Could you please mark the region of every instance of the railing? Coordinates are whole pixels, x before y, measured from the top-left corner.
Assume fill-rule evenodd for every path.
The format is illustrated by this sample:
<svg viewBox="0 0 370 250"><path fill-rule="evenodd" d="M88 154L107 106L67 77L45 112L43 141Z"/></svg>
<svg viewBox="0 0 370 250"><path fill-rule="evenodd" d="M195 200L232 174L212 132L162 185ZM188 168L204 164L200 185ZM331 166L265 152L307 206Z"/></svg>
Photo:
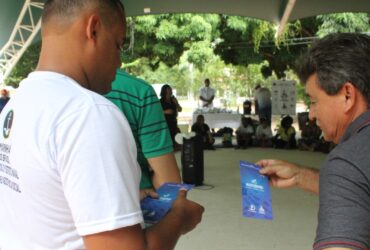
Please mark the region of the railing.
<svg viewBox="0 0 370 250"><path fill-rule="evenodd" d="M26 0L21 11L15 26L9 39L7 43L3 47L0 51L0 75L2 75L2 79L4 79L8 76L23 54L32 42L34 38L37 34L41 28L41 13L44 5L43 1Z"/></svg>

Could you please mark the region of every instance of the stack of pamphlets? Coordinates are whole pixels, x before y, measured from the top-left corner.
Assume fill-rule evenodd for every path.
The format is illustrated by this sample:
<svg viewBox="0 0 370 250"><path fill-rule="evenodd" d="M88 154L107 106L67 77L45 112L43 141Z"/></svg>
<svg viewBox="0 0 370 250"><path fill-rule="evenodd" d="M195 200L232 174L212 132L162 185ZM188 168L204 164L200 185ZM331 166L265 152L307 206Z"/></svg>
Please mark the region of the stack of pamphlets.
<svg viewBox="0 0 370 250"><path fill-rule="evenodd" d="M157 199L149 197L144 198L141 202L141 208L143 213L145 225L149 226L156 223L164 217L170 209L178 194L180 188L186 189L187 191L191 189L194 185L188 184L170 183L166 183L157 189L157 191L159 198Z"/></svg>

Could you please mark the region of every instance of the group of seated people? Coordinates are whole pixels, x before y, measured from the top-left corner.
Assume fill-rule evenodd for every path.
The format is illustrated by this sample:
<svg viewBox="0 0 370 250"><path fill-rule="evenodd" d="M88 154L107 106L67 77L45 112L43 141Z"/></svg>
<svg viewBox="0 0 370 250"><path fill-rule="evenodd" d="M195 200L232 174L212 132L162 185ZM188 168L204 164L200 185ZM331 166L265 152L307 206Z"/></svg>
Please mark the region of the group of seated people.
<svg viewBox="0 0 370 250"><path fill-rule="evenodd" d="M259 121L254 120L250 117L241 116L241 125L235 131L237 146L236 144L235 149L245 149L252 146L259 147L272 147L282 149L295 149L297 148L301 150L329 152L334 145L332 145L326 142L321 135L321 130L314 121L307 120L301 127L301 138L296 141L296 130L293 125L293 118L288 115L282 118L279 125L277 126L275 135L273 135L271 127L266 119L262 117ZM218 136L222 136L222 147L235 147L232 143L233 129L229 128L222 128L214 134L205 122L203 115L198 115L196 122L192 126L190 130L203 138L204 149L214 149L214 145L215 141L214 137Z"/></svg>
<svg viewBox="0 0 370 250"><path fill-rule="evenodd" d="M265 118L261 118L259 123L256 123L252 118L243 116L241 119L241 125L237 128L236 132L236 136L237 146L234 148L238 149L242 148L245 149L249 147L249 146L253 146L268 147L272 145L272 133L271 128L268 122Z"/></svg>
<svg viewBox="0 0 370 250"><path fill-rule="evenodd" d="M260 146L265 147L272 146L272 133L271 128L268 123L266 119L261 119L260 124L256 125L253 120L249 117L244 117L244 115L241 119L241 123L240 127L236 130L237 148L246 148L250 146ZM229 128L224 128L219 130L218 133L213 133L209 127L205 122L203 115L198 115L195 123L191 126L191 131L202 137L203 141L204 149L214 149L214 145L215 141L214 136L218 135L223 137L223 145L226 147L232 147L232 141L233 129Z"/></svg>

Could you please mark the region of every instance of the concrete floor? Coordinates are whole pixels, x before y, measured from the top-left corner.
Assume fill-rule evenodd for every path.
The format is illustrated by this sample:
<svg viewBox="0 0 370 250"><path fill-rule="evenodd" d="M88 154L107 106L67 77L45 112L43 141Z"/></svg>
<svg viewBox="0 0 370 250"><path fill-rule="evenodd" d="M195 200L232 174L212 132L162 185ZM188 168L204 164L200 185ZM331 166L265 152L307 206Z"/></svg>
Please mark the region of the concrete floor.
<svg viewBox="0 0 370 250"><path fill-rule="evenodd" d="M205 186L196 187L187 194L189 198L205 206L205 212L201 223L197 228L180 239L175 249L180 250L243 250L247 249L256 250L266 250L270 249L283 250L308 250L312 248L317 223L318 197L298 189L272 189L272 203L274 220L269 221L246 218L242 216L241 199L241 191L239 169L239 160L254 162L264 158L276 158L318 168L326 155L321 153L306 152L295 150L286 150L255 148L250 148L245 150L223 149L212 151L204 151L204 157L205 169L204 174L205 178L204 182ZM181 166L180 153L176 152L176 156L179 166Z"/></svg>

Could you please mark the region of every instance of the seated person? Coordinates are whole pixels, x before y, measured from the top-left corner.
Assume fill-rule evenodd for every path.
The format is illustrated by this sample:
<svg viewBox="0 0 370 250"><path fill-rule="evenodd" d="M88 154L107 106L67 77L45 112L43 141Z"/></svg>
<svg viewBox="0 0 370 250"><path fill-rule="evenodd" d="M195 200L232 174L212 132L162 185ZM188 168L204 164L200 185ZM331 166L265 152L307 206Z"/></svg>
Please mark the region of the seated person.
<svg viewBox="0 0 370 250"><path fill-rule="evenodd" d="M232 137L233 131L231 128L231 131L224 132L223 134L223 138L222 143L223 147L233 147L232 142Z"/></svg>
<svg viewBox="0 0 370 250"><path fill-rule="evenodd" d="M203 139L203 148L206 149L215 149L213 146L215 139L212 137L209 126L204 122L204 116L202 115L198 115L195 123L192 125L191 130L191 131L196 133L197 135L202 137Z"/></svg>
<svg viewBox="0 0 370 250"><path fill-rule="evenodd" d="M243 148L245 149L246 148L249 146L251 146L253 141L252 137L254 136L254 131L253 122L251 118L249 116L248 118L243 116L241 119L241 124L236 131L237 139L237 144L236 149Z"/></svg>
<svg viewBox="0 0 370 250"><path fill-rule="evenodd" d="M305 150L314 151L318 149L320 142L320 137L322 132L320 128L317 126L315 121L313 120L308 120L302 127L301 137L302 138L298 140L298 146L300 150Z"/></svg>
<svg viewBox="0 0 370 250"><path fill-rule="evenodd" d="M225 127L220 129L216 132L214 133L211 133L213 137L222 137L222 143L223 147L231 147L233 146L232 143L233 129L229 127Z"/></svg>
<svg viewBox="0 0 370 250"><path fill-rule="evenodd" d="M281 121L281 125L278 129L277 133L273 139L274 147L279 148L291 149L296 148L296 143L295 136L296 132L294 127L292 126L293 122L293 118L288 115L289 116L285 116Z"/></svg>
<svg viewBox="0 0 370 250"><path fill-rule="evenodd" d="M257 126L255 138L255 144L256 146L265 147L271 147L272 145L272 137L273 137L271 128L266 118L262 117L260 120L260 124Z"/></svg>

